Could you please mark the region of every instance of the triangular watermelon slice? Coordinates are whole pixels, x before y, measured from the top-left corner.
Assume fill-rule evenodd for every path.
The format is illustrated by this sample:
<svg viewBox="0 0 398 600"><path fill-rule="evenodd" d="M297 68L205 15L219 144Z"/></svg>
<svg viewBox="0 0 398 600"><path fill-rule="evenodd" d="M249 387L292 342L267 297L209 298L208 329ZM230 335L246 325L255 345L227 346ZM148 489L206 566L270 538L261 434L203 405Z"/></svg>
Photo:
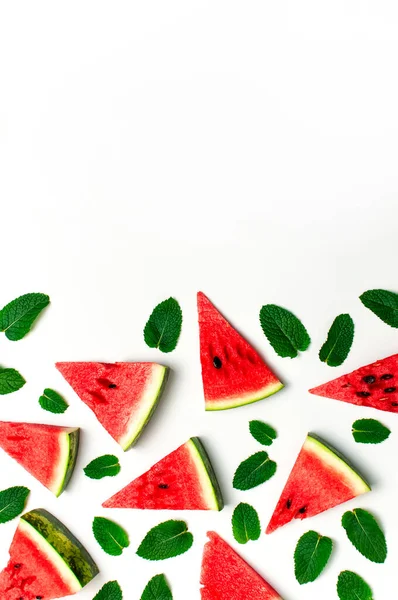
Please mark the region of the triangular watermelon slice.
<svg viewBox="0 0 398 600"><path fill-rule="evenodd" d="M344 457L314 434L309 434L299 454L268 526L266 533L271 533L294 519L304 519L318 514L367 492L371 489L365 480L349 464Z"/></svg>
<svg viewBox="0 0 398 600"><path fill-rule="evenodd" d="M32 475L57 496L61 494L71 478L75 464L79 445L79 429L39 424L7 422L0 422L0 447L4 450Z"/></svg>
<svg viewBox="0 0 398 600"><path fill-rule="evenodd" d="M71 595L77 593L98 574L98 568L86 550L68 529L52 515L43 509L37 509L24 514L21 518L13 539L9 552L10 558L7 566L0 574L0 600L50 600Z"/></svg>
<svg viewBox="0 0 398 600"><path fill-rule="evenodd" d="M284 386L257 352L231 325L220 313L203 293L199 292L197 296L200 337L200 355L206 410L211 411L233 408L258 401L279 391Z"/></svg>
<svg viewBox="0 0 398 600"><path fill-rule="evenodd" d="M199 438L194 437L158 462L148 471L133 481L103 504L107 508L167 509L176 510L221 510L223 506L222 495L213 469L206 451Z"/></svg>
<svg viewBox="0 0 398 600"><path fill-rule="evenodd" d="M204 546L201 574L201 600L282 600L279 594L238 554L215 532L208 532L209 541Z"/></svg>
<svg viewBox="0 0 398 600"><path fill-rule="evenodd" d="M120 362L116 363L82 362L60 362L55 365L83 402L89 406L99 421L112 437L126 450L135 443L154 412L167 379L168 368L159 364L147 362Z"/></svg>
<svg viewBox="0 0 398 600"><path fill-rule="evenodd" d="M385 411L398 413L398 354L396 354L362 367L348 374L344 375L317 387L309 390L312 394L342 401L360 406L370 407Z"/></svg>

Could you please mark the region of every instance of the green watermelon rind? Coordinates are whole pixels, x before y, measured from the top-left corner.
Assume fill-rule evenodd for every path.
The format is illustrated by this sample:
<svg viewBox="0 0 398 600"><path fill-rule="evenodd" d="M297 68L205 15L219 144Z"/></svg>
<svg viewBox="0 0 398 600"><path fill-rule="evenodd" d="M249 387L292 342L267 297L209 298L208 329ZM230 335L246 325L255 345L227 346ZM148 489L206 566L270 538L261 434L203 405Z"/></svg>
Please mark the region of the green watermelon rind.
<svg viewBox="0 0 398 600"><path fill-rule="evenodd" d="M124 451L126 451L135 445L145 428L148 424L159 402L162 395L168 379L170 370L166 366L154 363L158 374L158 376L155 380L153 387L155 388L148 401L148 409L143 418L137 423L134 419L128 433L123 436L118 442Z"/></svg>
<svg viewBox="0 0 398 600"><path fill-rule="evenodd" d="M200 468L201 473L200 475L203 493L210 499L208 509L220 511L224 508L224 502L221 490L213 467L204 445L198 437L192 437L189 441L191 452L199 471Z"/></svg>
<svg viewBox="0 0 398 600"><path fill-rule="evenodd" d="M205 405L205 411L215 411L226 410L254 403L264 399L280 391L284 386L283 382L277 381L277 382L270 384L256 392L252 392L249 394L235 398L220 399L210 400L206 400Z"/></svg>
<svg viewBox="0 0 398 600"><path fill-rule="evenodd" d="M56 471L60 470L60 477L58 485L51 489L58 498L67 486L72 476L76 463L78 453L80 436L80 428L75 428L77 429L67 431L61 434L67 446L67 461L62 457L59 465L53 467Z"/></svg>
<svg viewBox="0 0 398 600"><path fill-rule="evenodd" d="M76 591L79 590L89 583L99 572L97 565L84 547L63 523L50 513L44 509L35 509L21 516L22 528L28 527L35 532L34 538L37 544L42 546L44 551L53 557L53 564L58 566L60 572L68 579L75 582L79 586Z"/></svg>
<svg viewBox="0 0 398 600"><path fill-rule="evenodd" d="M316 434L309 432L306 442L314 445L316 453L319 457L327 457L332 458L335 462L335 467L337 468L345 474L348 480L352 485L356 495L362 494L371 491L371 487L369 484L354 466L337 450L333 446L326 442Z"/></svg>

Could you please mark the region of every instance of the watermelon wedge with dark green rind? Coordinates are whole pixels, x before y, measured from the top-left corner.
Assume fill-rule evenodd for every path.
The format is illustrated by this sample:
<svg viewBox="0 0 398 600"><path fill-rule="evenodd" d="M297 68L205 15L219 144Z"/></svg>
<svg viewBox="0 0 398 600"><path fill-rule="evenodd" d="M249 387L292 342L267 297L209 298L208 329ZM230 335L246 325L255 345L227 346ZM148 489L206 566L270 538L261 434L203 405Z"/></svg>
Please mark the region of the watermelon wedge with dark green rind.
<svg viewBox="0 0 398 600"><path fill-rule="evenodd" d="M276 507L266 531L268 534L295 519L303 519L314 516L367 492L371 489L365 480L343 456L331 446L314 434L309 434L300 452Z"/></svg>
<svg viewBox="0 0 398 600"><path fill-rule="evenodd" d="M159 510L163 509L176 510L221 510L224 505L220 488L214 471L207 453L199 438L194 437L161 460L145 473L133 481L105 502L102 505L107 508L127 508Z"/></svg>
<svg viewBox="0 0 398 600"><path fill-rule="evenodd" d="M200 355L205 402L205 408L209 411L223 410L237 407L259 401L279 391L284 386L258 353L248 341L235 330L203 293L199 292L197 296L200 342Z"/></svg>
<svg viewBox="0 0 398 600"><path fill-rule="evenodd" d="M59 362L55 365L80 398L94 413L99 421L108 432L121 446L125 450L135 444L151 417L157 405L163 391L168 375L168 368L160 364L147 362L126 362L110 363L88 362Z"/></svg>
<svg viewBox="0 0 398 600"><path fill-rule="evenodd" d="M57 496L64 491L72 475L75 466L79 444L79 428L72 428L41 424L9 422L0 422L0 447L39 481Z"/></svg>
<svg viewBox="0 0 398 600"><path fill-rule="evenodd" d="M337 378L319 386L309 390L312 394L338 400L356 405L369 407L388 412L398 413L398 353L355 370L350 373Z"/></svg>
<svg viewBox="0 0 398 600"><path fill-rule="evenodd" d="M0 600L35 600L39 599L48 600L63 597L77 593L97 575L99 571L94 561L82 545L68 529L55 517L44 509L37 509L24 514L21 518L9 551L10 557L7 567L0 573Z"/></svg>
<svg viewBox="0 0 398 600"><path fill-rule="evenodd" d="M282 600L280 596L270 584L266 581L237 553L215 532L208 532L209 541L204 545L201 573L201 600Z"/></svg>

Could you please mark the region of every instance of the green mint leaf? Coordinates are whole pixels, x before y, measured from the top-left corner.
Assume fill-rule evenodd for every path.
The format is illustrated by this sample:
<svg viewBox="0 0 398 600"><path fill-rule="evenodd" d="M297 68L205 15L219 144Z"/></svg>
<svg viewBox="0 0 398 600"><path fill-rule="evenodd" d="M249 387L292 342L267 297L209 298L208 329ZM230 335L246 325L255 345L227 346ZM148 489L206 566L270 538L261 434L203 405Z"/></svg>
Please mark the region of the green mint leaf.
<svg viewBox="0 0 398 600"><path fill-rule="evenodd" d="M120 586L117 581L110 581L104 585L101 589L95 596L92 600L122 600L123 596Z"/></svg>
<svg viewBox="0 0 398 600"><path fill-rule="evenodd" d="M373 600L373 595L370 586L358 575L350 571L344 571L339 574L337 585L337 592L340 600Z"/></svg>
<svg viewBox="0 0 398 600"><path fill-rule="evenodd" d="M324 569L330 558L333 547L333 542L329 537L323 536L314 531L308 531L299 539L294 553L295 573L296 578L300 585L315 581Z"/></svg>
<svg viewBox="0 0 398 600"><path fill-rule="evenodd" d="M361 302L384 322L394 328L398 328L398 294L386 290L378 289L370 290L363 293L360 297Z"/></svg>
<svg viewBox="0 0 398 600"><path fill-rule="evenodd" d="M144 339L147 345L152 348L159 348L162 352L167 353L173 351L177 344L180 335L182 324L182 312L179 303L173 298L169 298L156 306L149 318L144 329Z"/></svg>
<svg viewBox="0 0 398 600"><path fill-rule="evenodd" d="M354 334L354 324L352 319L349 314L340 314L334 321L328 333L328 336L319 353L320 360L333 367L340 366L346 359L350 351L353 342Z"/></svg>
<svg viewBox="0 0 398 600"><path fill-rule="evenodd" d="M94 537L104 551L108 554L114 556L118 556L122 554L124 548L129 547L129 537L123 528L116 523L103 517L95 517L92 526Z"/></svg>
<svg viewBox="0 0 398 600"><path fill-rule="evenodd" d="M26 382L19 372L14 369L10 368L0 368L0 395L5 395L16 391L23 387Z"/></svg>
<svg viewBox="0 0 398 600"><path fill-rule="evenodd" d="M115 455L106 455L100 456L93 460L84 468L84 472L87 477L98 480L108 476L113 477L119 473L121 469L118 458Z"/></svg>
<svg viewBox="0 0 398 600"><path fill-rule="evenodd" d="M173 600L171 591L166 579L162 573L153 577L148 583L145 588L141 597L141 600Z"/></svg>
<svg viewBox="0 0 398 600"><path fill-rule="evenodd" d="M41 293L30 293L19 297L8 304L0 311L0 331L4 331L6 336L9 340L16 341L22 339L30 330L34 322L44 308L47 307L50 301L49 296Z"/></svg>
<svg viewBox="0 0 398 600"><path fill-rule="evenodd" d="M69 406L68 404L60 394L50 388L46 388L44 391L42 396L40 396L39 401L40 406L45 410L55 414L61 414L65 412Z"/></svg>
<svg viewBox="0 0 398 600"><path fill-rule="evenodd" d="M390 430L377 420L371 419L359 419L354 422L352 428L352 432L355 442L369 444L378 444L386 440L390 434Z"/></svg>
<svg viewBox="0 0 398 600"><path fill-rule="evenodd" d="M188 551L191 547L193 543L193 535L189 532L185 521L169 520L161 523L150 530L144 538L137 551L137 555L145 559L154 561L168 559L182 554Z"/></svg>
<svg viewBox="0 0 398 600"><path fill-rule="evenodd" d="M252 436L261 444L266 446L270 446L277 437L276 431L269 425L261 421L257 420L253 420L249 422L249 429Z"/></svg>
<svg viewBox="0 0 398 600"><path fill-rule="evenodd" d="M261 532L260 521L257 512L251 505L244 503L240 503L235 509L232 518L232 524L233 534L236 541L241 544L245 544L250 540L254 541L259 539Z"/></svg>
<svg viewBox="0 0 398 600"><path fill-rule="evenodd" d="M233 480L233 488L241 490L248 490L261 484L268 480L275 474L277 466L275 462L271 460L266 451L261 451L254 454L240 464L235 473Z"/></svg>
<svg viewBox="0 0 398 600"><path fill-rule="evenodd" d="M13 519L21 513L24 509L27 497L31 491L27 488L22 486L16 486L0 491L0 523L5 523Z"/></svg>
<svg viewBox="0 0 398 600"><path fill-rule="evenodd" d="M277 354L282 357L296 357L299 351L305 351L309 346L311 341L306 329L299 319L291 312L279 306L273 304L263 305L260 311L260 323L265 335Z"/></svg>
<svg viewBox="0 0 398 600"><path fill-rule="evenodd" d="M387 549L386 540L384 534L376 520L372 514L365 510L358 508L351 512L347 511L342 518L342 524L346 532L349 539L354 546L360 553L371 561L377 563L384 563L387 556Z"/></svg>

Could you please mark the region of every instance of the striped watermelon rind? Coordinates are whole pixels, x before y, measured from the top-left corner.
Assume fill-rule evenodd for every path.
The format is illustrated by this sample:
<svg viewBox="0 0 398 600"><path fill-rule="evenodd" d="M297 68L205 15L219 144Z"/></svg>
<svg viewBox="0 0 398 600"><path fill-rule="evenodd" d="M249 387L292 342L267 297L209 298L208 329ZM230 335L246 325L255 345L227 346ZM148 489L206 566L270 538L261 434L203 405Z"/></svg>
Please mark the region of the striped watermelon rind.
<svg viewBox="0 0 398 600"><path fill-rule="evenodd" d="M49 489L58 497L64 491L72 476L75 466L78 453L80 436L80 428L71 429L73 428L60 433L60 438L61 457L57 465L54 465L54 480Z"/></svg>
<svg viewBox="0 0 398 600"><path fill-rule="evenodd" d="M222 493L216 476L208 455L202 443L198 437L192 437L188 443L191 450L191 454L196 465L199 479L203 493L207 501L207 505L209 510L221 511L224 507L224 503Z"/></svg>

